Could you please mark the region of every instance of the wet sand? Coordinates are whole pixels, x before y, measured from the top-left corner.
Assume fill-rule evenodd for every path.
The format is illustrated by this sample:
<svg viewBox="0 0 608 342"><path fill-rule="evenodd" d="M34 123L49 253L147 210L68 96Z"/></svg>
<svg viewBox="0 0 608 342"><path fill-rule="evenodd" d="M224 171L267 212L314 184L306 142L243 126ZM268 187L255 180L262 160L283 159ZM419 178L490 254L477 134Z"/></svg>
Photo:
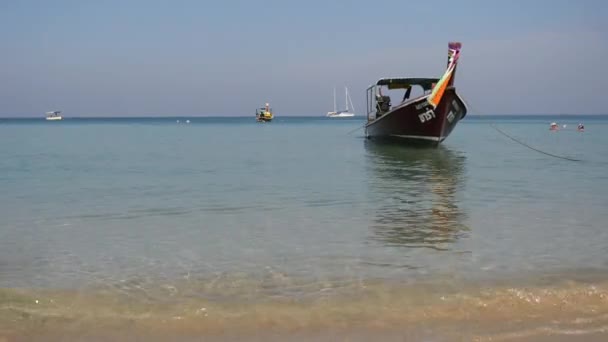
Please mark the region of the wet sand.
<svg viewBox="0 0 608 342"><path fill-rule="evenodd" d="M13 289L0 290L0 341L239 341L368 341L372 340L395 341L608 341L608 282L565 282L558 285L514 286L470 286L459 290L433 287L428 285L390 286L383 284L367 284L360 290L303 300L284 298L236 299L232 301L197 298L188 295L177 295L164 299L132 294L84 291L60 291Z"/></svg>
<svg viewBox="0 0 608 342"><path fill-rule="evenodd" d="M118 341L181 341L185 342L198 341L208 341L225 342L240 341L267 342L292 341L300 342L307 341L350 341L354 342L377 341L399 342L404 341L431 341L435 342L460 341L497 341L530 342L535 341L544 342L555 341L559 342L576 341L602 342L607 340L608 334L608 327L599 328L595 331L531 331L527 333L496 335L481 335L468 332L457 332L455 327L446 332L445 327L438 332L430 328L409 328L365 329L310 331L278 331L266 330L260 326L260 330L247 333L238 332L212 333L188 333L180 332L166 333L135 331L131 330L107 331L92 330L68 333L48 332L35 332L16 335L10 334L0 337L0 342L43 341L88 341L95 342Z"/></svg>

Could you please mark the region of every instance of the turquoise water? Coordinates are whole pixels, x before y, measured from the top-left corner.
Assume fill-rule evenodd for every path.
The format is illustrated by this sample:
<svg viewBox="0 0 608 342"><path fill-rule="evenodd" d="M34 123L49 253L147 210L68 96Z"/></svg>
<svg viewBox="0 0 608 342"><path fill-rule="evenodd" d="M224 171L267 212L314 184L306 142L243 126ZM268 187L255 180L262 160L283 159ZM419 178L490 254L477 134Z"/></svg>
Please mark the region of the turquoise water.
<svg viewBox="0 0 608 342"><path fill-rule="evenodd" d="M365 288L364 284L403 285L399 298L420 284L467 284L469 289L480 284L535 284L555 280L601 278L608 273L608 117L470 117L464 120L438 149L415 149L373 143L363 138L362 119L280 118L266 125L249 118L67 119L63 121L0 119L0 288L73 291L84 293L101 289L115 296L126 294L162 303L174 295L186 303L193 297L220 302L278 299L319 299L331 294ZM547 156L512 142L489 126L490 122L515 137L546 152L581 159L578 163ZM557 133L547 130L552 120L568 126ZM580 120L587 126L583 134L574 129Z"/></svg>
<svg viewBox="0 0 608 342"><path fill-rule="evenodd" d="M80 287L137 278L153 282L189 276L204 277L220 274L246 274L256 277L270 270L291 277L313 280L370 278L409 279L428 274L501 277L516 273L608 268L608 177L605 170L608 165L608 118L585 117L586 133L575 132L579 118L473 117L463 121L440 149L413 149L372 143L362 138L362 130L347 134L362 124L362 120L331 120L323 118L279 118L270 124L258 124L249 118L189 118L190 123L172 118L142 119L75 119L52 123L41 120L0 120L0 218L0 287ZM500 128L539 149L583 160L574 162L549 157L515 144L488 126L490 119ZM548 123L555 120L570 126L558 132L549 132Z"/></svg>

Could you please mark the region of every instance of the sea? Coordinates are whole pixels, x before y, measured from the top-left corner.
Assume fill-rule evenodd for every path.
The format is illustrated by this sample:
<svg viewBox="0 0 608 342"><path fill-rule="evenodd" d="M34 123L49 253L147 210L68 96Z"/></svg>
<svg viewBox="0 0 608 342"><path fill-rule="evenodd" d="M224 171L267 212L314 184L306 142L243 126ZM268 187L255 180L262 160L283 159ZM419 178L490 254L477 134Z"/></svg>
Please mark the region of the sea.
<svg viewBox="0 0 608 342"><path fill-rule="evenodd" d="M608 116L548 115L522 116L468 115L438 148L415 148L375 142L364 138L364 117L341 118L277 116L271 123L258 123L251 117L64 118L61 122L40 118L0 120L0 341L529 341L608 341ZM551 121L560 124L560 131L549 131ZM585 132L575 130L578 123L585 124Z"/></svg>

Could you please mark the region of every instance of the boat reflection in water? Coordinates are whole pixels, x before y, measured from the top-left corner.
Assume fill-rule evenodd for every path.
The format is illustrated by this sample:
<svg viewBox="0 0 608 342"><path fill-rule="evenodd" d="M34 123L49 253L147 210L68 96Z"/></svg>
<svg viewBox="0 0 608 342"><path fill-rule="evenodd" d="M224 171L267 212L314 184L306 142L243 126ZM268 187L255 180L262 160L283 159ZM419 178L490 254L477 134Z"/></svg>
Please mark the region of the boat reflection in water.
<svg viewBox="0 0 608 342"><path fill-rule="evenodd" d="M365 147L367 151L370 193L376 203L372 221L373 240L379 241L390 246L425 247L437 250L450 250L449 245L468 232L468 228L462 223L466 215L458 206L457 194L463 185L465 156L442 145L435 149L427 149L409 148L392 144L382 144L377 142L365 141Z"/></svg>

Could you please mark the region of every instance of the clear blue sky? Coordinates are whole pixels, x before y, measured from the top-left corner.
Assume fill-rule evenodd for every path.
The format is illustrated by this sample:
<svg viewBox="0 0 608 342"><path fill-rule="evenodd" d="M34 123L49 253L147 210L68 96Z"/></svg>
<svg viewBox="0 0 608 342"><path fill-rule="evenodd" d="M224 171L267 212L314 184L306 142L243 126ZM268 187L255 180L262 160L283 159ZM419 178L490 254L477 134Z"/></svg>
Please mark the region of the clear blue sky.
<svg viewBox="0 0 608 342"><path fill-rule="evenodd" d="M164 1L146 0L114 1L52 1L0 0L0 40L2 47L0 61L0 116L40 116L49 110L62 110L65 116L219 115L252 115L256 107L269 100L278 115L322 115L333 108L332 88L347 85L358 113L363 115L366 87L380 77L401 76L439 77L445 69L447 41L458 40L464 44L455 85L473 108L485 114L608 114L604 98L608 87L608 0L533 0L389 1L275 0Z"/></svg>

